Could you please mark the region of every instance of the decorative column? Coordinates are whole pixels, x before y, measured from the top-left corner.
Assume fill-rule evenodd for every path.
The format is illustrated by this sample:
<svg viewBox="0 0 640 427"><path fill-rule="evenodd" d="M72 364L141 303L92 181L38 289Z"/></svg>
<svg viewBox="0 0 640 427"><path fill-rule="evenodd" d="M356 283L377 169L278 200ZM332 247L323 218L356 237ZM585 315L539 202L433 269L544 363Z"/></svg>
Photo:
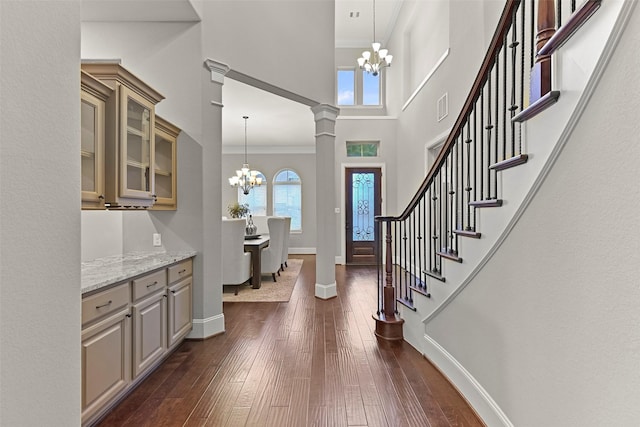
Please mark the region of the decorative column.
<svg viewBox="0 0 640 427"><path fill-rule="evenodd" d="M335 211L336 202L335 157L335 122L340 109L328 104L319 104L311 108L316 125L316 214L317 232L316 255L316 274L315 297L323 299L327 299L337 296L335 276L335 261L337 234Z"/></svg>
<svg viewBox="0 0 640 427"><path fill-rule="evenodd" d="M221 245L222 177L222 89L225 76L230 69L228 65L206 58L202 78L202 133L200 139L202 147L202 231L202 251L195 259L202 269L202 283L194 283L193 298L193 329L188 338L206 338L224 332L224 316L222 312L222 250Z"/></svg>

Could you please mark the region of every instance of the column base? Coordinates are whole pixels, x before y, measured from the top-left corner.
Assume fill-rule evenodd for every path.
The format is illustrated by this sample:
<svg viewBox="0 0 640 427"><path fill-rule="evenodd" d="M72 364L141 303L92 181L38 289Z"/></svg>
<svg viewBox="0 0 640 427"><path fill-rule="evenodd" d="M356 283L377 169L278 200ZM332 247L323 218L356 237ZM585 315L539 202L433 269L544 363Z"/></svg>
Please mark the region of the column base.
<svg viewBox="0 0 640 427"><path fill-rule="evenodd" d="M225 332L224 313L205 319L193 319L193 330L187 335L187 339L205 339Z"/></svg>
<svg viewBox="0 0 640 427"><path fill-rule="evenodd" d="M315 288L315 297L325 300L332 298L337 297L337 287L335 281L334 283L325 285L316 283Z"/></svg>
<svg viewBox="0 0 640 427"><path fill-rule="evenodd" d="M385 316L383 313L371 315L376 322L375 334L378 338L389 341L403 340L403 327L404 319L394 314L393 317Z"/></svg>

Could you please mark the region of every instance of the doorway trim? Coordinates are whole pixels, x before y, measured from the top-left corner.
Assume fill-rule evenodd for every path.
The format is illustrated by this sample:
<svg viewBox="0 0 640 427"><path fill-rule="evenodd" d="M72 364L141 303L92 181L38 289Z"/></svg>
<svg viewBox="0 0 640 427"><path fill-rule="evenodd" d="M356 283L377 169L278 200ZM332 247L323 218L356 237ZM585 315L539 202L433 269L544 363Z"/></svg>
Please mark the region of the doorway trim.
<svg viewBox="0 0 640 427"><path fill-rule="evenodd" d="M347 168L379 168L381 172L381 211L381 215L386 215L386 163L382 162L358 162L356 163L341 163L340 196L340 201L339 205L340 209L340 254L336 256L336 264L345 265L346 263L346 235L345 231L346 223L345 185Z"/></svg>

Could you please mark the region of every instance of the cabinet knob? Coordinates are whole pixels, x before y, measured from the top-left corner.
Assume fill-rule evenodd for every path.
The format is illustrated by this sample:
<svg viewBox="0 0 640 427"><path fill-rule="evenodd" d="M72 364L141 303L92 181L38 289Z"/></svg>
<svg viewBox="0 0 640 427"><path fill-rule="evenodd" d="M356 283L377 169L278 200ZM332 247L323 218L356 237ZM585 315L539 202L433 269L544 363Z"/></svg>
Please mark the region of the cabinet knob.
<svg viewBox="0 0 640 427"><path fill-rule="evenodd" d="M104 200L105 198L106 197L102 194L101 193L98 197L99 199Z"/></svg>
<svg viewBox="0 0 640 427"><path fill-rule="evenodd" d="M126 314L125 317L130 318L133 316L130 314Z"/></svg>
<svg viewBox="0 0 640 427"><path fill-rule="evenodd" d="M154 286L158 284L158 283L159 282L155 281L152 283L147 285L146 287L149 288Z"/></svg>

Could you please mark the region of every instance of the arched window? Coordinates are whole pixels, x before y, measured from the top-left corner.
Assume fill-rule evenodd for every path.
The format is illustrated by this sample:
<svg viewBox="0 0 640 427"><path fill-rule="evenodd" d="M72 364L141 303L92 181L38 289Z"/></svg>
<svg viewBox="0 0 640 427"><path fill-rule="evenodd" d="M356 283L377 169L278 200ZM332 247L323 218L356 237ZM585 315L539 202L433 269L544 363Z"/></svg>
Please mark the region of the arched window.
<svg viewBox="0 0 640 427"><path fill-rule="evenodd" d="M267 182L265 177L259 170L257 176L262 178L262 183L260 186L256 186L251 189L248 195L244 194L242 189L238 188L238 203L243 204L248 203L251 215L262 216L267 216Z"/></svg>
<svg viewBox="0 0 640 427"><path fill-rule="evenodd" d="M299 175L294 171L290 169L284 169L276 174L273 181L273 212L275 216L287 216L291 217L291 231L301 231L301 181Z"/></svg>

